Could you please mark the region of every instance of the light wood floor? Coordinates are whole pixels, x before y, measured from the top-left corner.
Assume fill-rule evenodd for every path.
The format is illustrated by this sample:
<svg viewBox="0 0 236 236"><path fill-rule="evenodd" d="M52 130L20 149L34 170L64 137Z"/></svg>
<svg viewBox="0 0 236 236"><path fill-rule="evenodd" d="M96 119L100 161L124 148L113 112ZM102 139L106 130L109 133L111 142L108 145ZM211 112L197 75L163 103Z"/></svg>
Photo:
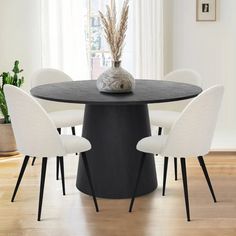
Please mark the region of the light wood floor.
<svg viewBox="0 0 236 236"><path fill-rule="evenodd" d="M159 188L153 193L147 196L138 198L132 214L128 213L129 200L110 200L98 199L101 212L95 213L91 198L79 192L75 186L78 157L72 156L68 157L65 161L66 185L67 195L62 197L61 182L55 180L55 159L50 159L48 166L41 223L36 221L36 217L38 201L39 181L41 161L37 159L35 167L28 166L14 204L9 201L17 178L22 158L0 158L0 236L35 236L39 235L76 236L190 236L236 236L236 154L212 154L205 158L218 201L218 203L214 204L209 193L206 183L196 159L189 159L187 163L188 170L191 213L192 222L186 222L185 210L181 180L174 182L173 177L173 161L170 161L167 186L166 197L161 197L163 159L157 157L157 167L159 183Z"/></svg>

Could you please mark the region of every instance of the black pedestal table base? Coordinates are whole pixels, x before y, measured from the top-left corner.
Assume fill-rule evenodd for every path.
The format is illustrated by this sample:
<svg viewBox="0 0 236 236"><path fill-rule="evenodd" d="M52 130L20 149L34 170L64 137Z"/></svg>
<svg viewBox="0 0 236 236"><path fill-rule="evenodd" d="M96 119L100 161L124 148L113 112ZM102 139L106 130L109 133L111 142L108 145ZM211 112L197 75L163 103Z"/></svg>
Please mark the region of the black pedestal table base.
<svg viewBox="0 0 236 236"><path fill-rule="evenodd" d="M151 135L150 125L147 105L86 105L85 112L82 136L88 139L92 145L92 149L87 154L88 161L95 190L97 197L115 199L130 198L135 184L138 168L142 155L143 154L135 149L138 141L143 138ZM151 192L155 190L157 186L157 182L155 166L153 155L149 154L145 154L146 156L141 177L139 186L137 192L137 196L143 195ZM83 163L80 160L78 169L76 186L81 191L91 196L91 192Z"/></svg>

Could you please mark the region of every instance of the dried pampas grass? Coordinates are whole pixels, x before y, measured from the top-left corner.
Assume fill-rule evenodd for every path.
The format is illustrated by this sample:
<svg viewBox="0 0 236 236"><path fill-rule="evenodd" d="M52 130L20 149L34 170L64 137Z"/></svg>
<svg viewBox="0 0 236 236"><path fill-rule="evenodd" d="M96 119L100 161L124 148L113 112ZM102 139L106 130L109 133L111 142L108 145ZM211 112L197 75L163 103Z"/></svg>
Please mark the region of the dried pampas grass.
<svg viewBox="0 0 236 236"><path fill-rule="evenodd" d="M128 22L129 5L129 0L125 0L127 1L124 1L121 13L120 21L117 25L117 14L115 0L113 6L106 6L107 10L107 12L106 17L100 10L99 12L100 16L103 26L105 32L105 36L108 43L110 47L112 57L114 61L120 61L124 44L124 40L125 40Z"/></svg>

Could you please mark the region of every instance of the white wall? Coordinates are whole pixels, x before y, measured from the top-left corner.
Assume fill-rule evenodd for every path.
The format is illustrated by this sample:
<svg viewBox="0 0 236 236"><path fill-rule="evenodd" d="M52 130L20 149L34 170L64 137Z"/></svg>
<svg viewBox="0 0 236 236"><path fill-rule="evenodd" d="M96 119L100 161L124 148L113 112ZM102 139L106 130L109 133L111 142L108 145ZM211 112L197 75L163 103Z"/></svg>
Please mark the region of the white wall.
<svg viewBox="0 0 236 236"><path fill-rule="evenodd" d="M24 73L26 81L24 86L27 90L29 87L29 77L33 71L41 67L41 58L40 15L40 0L0 0L0 7L1 11L0 16L0 72L4 71L8 71L12 68L13 64L16 59L20 61L21 68L24 68Z"/></svg>
<svg viewBox="0 0 236 236"><path fill-rule="evenodd" d="M169 3L172 2L172 11L165 9L166 14L174 13L168 17L172 20L171 32L169 34L173 41L168 47L172 49L172 53L168 52L167 68L166 72L171 69L184 68L191 68L200 72L204 80L204 88L220 83L225 84L225 94L218 124L213 144L213 150L236 150L236 65L236 29L235 25L236 21L236 13L235 15L236 4L236 0L226 0L218 1L218 18L216 22L196 22L196 0L167 0Z"/></svg>

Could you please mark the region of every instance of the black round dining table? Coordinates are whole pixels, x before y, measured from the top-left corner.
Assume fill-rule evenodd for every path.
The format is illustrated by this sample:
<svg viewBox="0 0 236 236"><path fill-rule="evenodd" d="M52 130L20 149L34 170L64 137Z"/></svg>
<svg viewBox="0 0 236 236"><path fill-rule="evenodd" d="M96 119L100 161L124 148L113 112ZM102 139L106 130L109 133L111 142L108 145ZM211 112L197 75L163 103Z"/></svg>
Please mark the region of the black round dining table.
<svg viewBox="0 0 236 236"><path fill-rule="evenodd" d="M87 154L88 161L95 190L97 197L115 199L130 198L133 190L142 153L136 150L136 145L139 140L143 138L151 135L148 107L147 105L153 103L160 103L176 101L192 98L200 94L202 90L200 87L188 84L159 80L136 80L136 86L132 93L122 94L111 94L99 92L96 86L96 81L92 80L88 81L76 81L42 85L31 89L31 94L35 97L52 101L67 103L85 104L85 109L82 136L86 138L91 142L92 148ZM153 154L145 154L147 157L143 169L137 192L137 197L154 191L157 187L157 179ZM84 167L83 162L79 162L76 183L77 188L82 192L91 195L88 181Z"/></svg>

